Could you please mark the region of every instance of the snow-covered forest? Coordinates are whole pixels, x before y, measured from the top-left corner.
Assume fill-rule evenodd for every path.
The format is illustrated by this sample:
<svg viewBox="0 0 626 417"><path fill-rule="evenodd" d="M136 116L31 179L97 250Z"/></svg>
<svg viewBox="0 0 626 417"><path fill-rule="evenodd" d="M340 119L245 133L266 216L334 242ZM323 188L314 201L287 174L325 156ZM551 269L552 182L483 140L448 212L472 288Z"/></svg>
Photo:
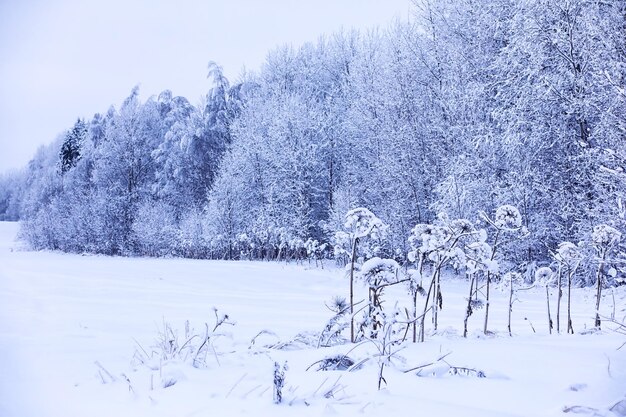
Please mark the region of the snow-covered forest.
<svg viewBox="0 0 626 417"><path fill-rule="evenodd" d="M79 118L47 146L41 147L24 169L0 174L0 415L11 417L238 415L390 415L415 411L423 415L506 416L626 416L626 86L626 0L414 0L411 18L366 31L346 30L321 36L316 43L279 47L269 52L262 68L229 80L219 63L210 62L206 71L212 87L197 104L168 90L144 100L136 86L120 104L86 119Z"/></svg>
<svg viewBox="0 0 626 417"><path fill-rule="evenodd" d="M324 35L315 43L275 48L257 73L247 73L235 82L226 79L219 65L211 62L207 72L214 85L199 105L167 91L141 102L135 88L119 107L77 122L47 147L41 148L23 171L4 174L0 183L0 220L22 220L21 237L34 249L57 249L68 252L226 259L292 259L330 257L351 251L341 236L347 211L365 206L388 226L368 254L405 262L412 248L409 237L417 224L440 224L465 218L477 229L485 229L491 240L500 232L489 224L499 206L509 205L520 211L520 231L499 254L515 269L533 278L536 266L554 263L561 243L573 241L584 260L578 269L582 282L594 282L598 248L592 235L596 226L608 227L618 235L625 230L626 90L626 5L625 1L573 0L556 2L551 0L416 0L413 18L367 32L347 31ZM615 262L608 277L622 276L619 263ZM610 242L612 254L621 252L616 240Z"/></svg>

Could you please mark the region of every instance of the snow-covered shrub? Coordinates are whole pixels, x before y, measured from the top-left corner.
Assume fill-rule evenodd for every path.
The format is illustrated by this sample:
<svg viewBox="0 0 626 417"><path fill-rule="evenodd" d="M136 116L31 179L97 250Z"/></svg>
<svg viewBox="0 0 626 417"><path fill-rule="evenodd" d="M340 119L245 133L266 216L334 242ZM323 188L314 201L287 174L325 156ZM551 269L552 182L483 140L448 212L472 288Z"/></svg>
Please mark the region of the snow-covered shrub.
<svg viewBox="0 0 626 417"><path fill-rule="evenodd" d="M351 254L350 248L351 240L350 234L343 231L337 231L333 237L333 254L339 265L343 266L349 263Z"/></svg>
<svg viewBox="0 0 626 417"><path fill-rule="evenodd" d="M148 350L139 344L132 360L137 364L144 365L153 370L159 369L166 362L177 362L189 364L197 368L203 368L208 366L207 359L215 350L213 344L217 338L226 335L218 332L219 328L225 325L235 325L227 314L219 314L218 310L214 308L215 319L212 330L206 322L204 331L197 331L191 327L189 321L185 322L185 327L182 333L168 322L164 322L152 346Z"/></svg>
<svg viewBox="0 0 626 417"><path fill-rule="evenodd" d="M350 357L340 354L324 358L312 364L307 370L313 366L318 364L317 371L343 371L348 370L356 364Z"/></svg>
<svg viewBox="0 0 626 417"><path fill-rule="evenodd" d="M347 315L350 306L349 305L345 298L337 296L332 299L330 305L326 305L334 314L332 318L327 323L321 333L319 339L318 347L322 346L326 347L344 343L346 339L342 336L342 332L350 326L350 321Z"/></svg>
<svg viewBox="0 0 626 417"><path fill-rule="evenodd" d="M306 251L305 242L300 238L296 237L288 240L288 245L290 253L289 258L297 260L302 260Z"/></svg>
<svg viewBox="0 0 626 417"><path fill-rule="evenodd" d="M450 267L458 271L464 270L470 277L470 295L468 299L468 307L465 322L465 326L472 311L472 298L476 272L484 270L496 270L498 265L492 258L492 249L486 242L487 235L484 230L476 228L469 220L463 219L450 220L446 214L439 214L436 224L418 224L412 230L408 240L411 248L408 254L408 259L417 263L420 278L425 262L430 268L430 285L427 295L423 313L421 317L421 327L420 340L423 341L424 335L424 321L428 308L429 301L432 297L433 322L436 331L438 323L438 310L442 309L443 301L440 282L441 273L445 268ZM417 295L413 292L414 304ZM416 318L417 314L414 307Z"/></svg>
<svg viewBox="0 0 626 417"><path fill-rule="evenodd" d="M176 247L176 251L177 255L190 258L205 258L210 256L209 249L209 243L210 239L207 232L206 218L202 211L196 210L191 210L183 214L179 224L179 230Z"/></svg>
<svg viewBox="0 0 626 417"><path fill-rule="evenodd" d="M313 259L317 267L319 261L323 267L322 260L328 244L324 243L320 244L318 240L310 238L304 243L304 247L306 251L309 262Z"/></svg>
<svg viewBox="0 0 626 417"><path fill-rule="evenodd" d="M350 313L353 318L354 312L354 273L357 268L358 270L357 259L359 248L362 250L364 258L368 259L374 256L379 252L380 246L380 242L384 239L388 229L388 226L366 208L360 207L348 211L345 216L344 231L338 231L335 235L335 254L343 257L345 253L349 253L350 301ZM353 319L351 321L351 341L355 342L354 323Z"/></svg>
<svg viewBox="0 0 626 417"><path fill-rule="evenodd" d="M399 283L398 277L399 267L398 263L392 259L383 259L375 257L363 263L358 274L358 278L364 281L368 288L368 299L369 303L364 315L363 319L359 325L359 334L364 337L375 339L379 336L379 332L387 320L395 316L395 312L391 313L383 310L383 304L382 295L385 287Z"/></svg>
<svg viewBox="0 0 626 417"><path fill-rule="evenodd" d="M372 239L382 239L387 232L388 226L385 224L367 208L359 207L346 212L344 228L352 234L353 238L358 239L368 237Z"/></svg>
<svg viewBox="0 0 626 417"><path fill-rule="evenodd" d="M179 233L176 225L173 207L165 203L148 201L138 207L132 227L133 232L135 237L136 247L139 254L151 256L163 256L171 254Z"/></svg>

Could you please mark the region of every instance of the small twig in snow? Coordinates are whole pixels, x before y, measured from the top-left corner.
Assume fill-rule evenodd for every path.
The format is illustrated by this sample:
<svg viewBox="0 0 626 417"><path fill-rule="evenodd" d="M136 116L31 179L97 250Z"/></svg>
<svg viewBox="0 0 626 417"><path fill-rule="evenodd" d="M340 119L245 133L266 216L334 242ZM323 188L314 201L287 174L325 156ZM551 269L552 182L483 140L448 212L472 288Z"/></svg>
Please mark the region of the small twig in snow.
<svg viewBox="0 0 626 417"><path fill-rule="evenodd" d="M261 388L262 385L259 384L247 392L240 398L245 399L246 399L248 395L255 391L256 390L260 388Z"/></svg>
<svg viewBox="0 0 626 417"><path fill-rule="evenodd" d="M433 362L426 364L425 364L412 368L403 371L403 373L407 373L424 368L433 365L438 362L442 361L453 352L449 352L441 356Z"/></svg>
<svg viewBox="0 0 626 417"><path fill-rule="evenodd" d="M228 392L225 397L226 398L228 398L233 391L241 382L247 375L247 373L244 373L235 383Z"/></svg>
<svg viewBox="0 0 626 417"><path fill-rule="evenodd" d="M107 374L106 375L111 379L112 383L113 382L117 381L117 378L116 378L103 367L99 362L100 361L95 361L94 364Z"/></svg>

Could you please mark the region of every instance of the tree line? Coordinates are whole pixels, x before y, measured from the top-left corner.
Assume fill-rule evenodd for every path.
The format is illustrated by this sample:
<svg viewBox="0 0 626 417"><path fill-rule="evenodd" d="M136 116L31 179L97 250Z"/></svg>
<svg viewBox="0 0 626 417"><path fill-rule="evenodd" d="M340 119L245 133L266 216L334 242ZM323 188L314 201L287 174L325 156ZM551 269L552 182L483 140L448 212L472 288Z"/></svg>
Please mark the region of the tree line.
<svg viewBox="0 0 626 417"><path fill-rule="evenodd" d="M262 68L231 83L215 63L208 67L214 86L197 106L167 91L141 102L135 88L119 107L78 122L49 146L40 149L25 169L0 179L0 217L22 220L21 235L32 247L91 253L231 259L290 259L330 256L347 211L366 206L390 227L376 252L402 262L411 249L408 237L416 224L434 223L439 213L480 223L479 213L493 213L497 207L509 204L519 208L526 236L507 246L507 256L523 268L551 262L560 242L590 241L594 226L602 224L624 231L626 99L626 0L415 0L413 18L364 32L342 30L298 47L284 46L270 51Z"/></svg>

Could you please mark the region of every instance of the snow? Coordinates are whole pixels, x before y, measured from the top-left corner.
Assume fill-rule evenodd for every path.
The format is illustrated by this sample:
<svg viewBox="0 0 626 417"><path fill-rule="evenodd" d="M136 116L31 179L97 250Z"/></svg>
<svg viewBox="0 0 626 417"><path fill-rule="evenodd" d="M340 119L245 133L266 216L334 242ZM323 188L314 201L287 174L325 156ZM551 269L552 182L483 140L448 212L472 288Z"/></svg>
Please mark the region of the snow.
<svg viewBox="0 0 626 417"><path fill-rule="evenodd" d="M367 280L369 277L378 275L382 282L391 283L396 277L396 273L399 268L398 263L392 259L382 259L378 257L373 257L362 264L360 268L359 274Z"/></svg>
<svg viewBox="0 0 626 417"><path fill-rule="evenodd" d="M612 417L609 409L626 395L626 347L617 350L626 340L626 335L615 333L605 320L602 332L591 331L594 317L594 289L575 289L572 295L575 335L548 335L545 308L545 288L518 291L513 309L512 338L506 332L508 300L506 293L492 292L489 328L495 333L486 337L481 331L484 310L477 310L470 319L470 338L460 337L468 283L453 276L442 280L443 308L439 313L440 329L437 333L427 332L426 342L393 347L397 352L383 371L387 385L377 391L378 361L375 342L321 348L306 345L333 315L323 304L336 295L346 295L349 284L344 272L325 261L325 269L304 265L262 262L232 262L69 255L55 252L29 252L14 241L18 226L14 223L0 223L0 417L196 416L266 416L389 415L412 413L436 416L562 416L565 408ZM182 338L187 320L199 332L214 324L214 307L237 323L220 327L214 345L215 355L206 357L206 367L197 368L182 360L154 360L149 368L133 359L137 350L151 351L165 322ZM315 372L313 362L338 354L346 354L355 361L366 360L360 370ZM626 314L626 287L604 291L602 315L615 314L620 321ZM274 363L287 364L283 405L273 405L272 381ZM470 374L451 375L450 365L484 372L485 378ZM384 300L405 299L401 288L390 288ZM359 287L357 297L365 297L366 289ZM401 372L425 364L419 371ZM280 343L285 349L266 348Z"/></svg>
<svg viewBox="0 0 626 417"><path fill-rule="evenodd" d="M521 227L522 223L522 219L521 215L519 211L516 207L509 205L503 205L496 210L495 220L495 224L500 228L511 229L516 229Z"/></svg>
<svg viewBox="0 0 626 417"><path fill-rule="evenodd" d="M535 272L535 282L539 285L551 285L555 280L555 275L550 267L539 267Z"/></svg>
<svg viewBox="0 0 626 417"><path fill-rule="evenodd" d="M619 241L621 238L621 233L613 227L606 225L598 225L593 227L592 237L593 243L597 246L604 246L608 247Z"/></svg>

